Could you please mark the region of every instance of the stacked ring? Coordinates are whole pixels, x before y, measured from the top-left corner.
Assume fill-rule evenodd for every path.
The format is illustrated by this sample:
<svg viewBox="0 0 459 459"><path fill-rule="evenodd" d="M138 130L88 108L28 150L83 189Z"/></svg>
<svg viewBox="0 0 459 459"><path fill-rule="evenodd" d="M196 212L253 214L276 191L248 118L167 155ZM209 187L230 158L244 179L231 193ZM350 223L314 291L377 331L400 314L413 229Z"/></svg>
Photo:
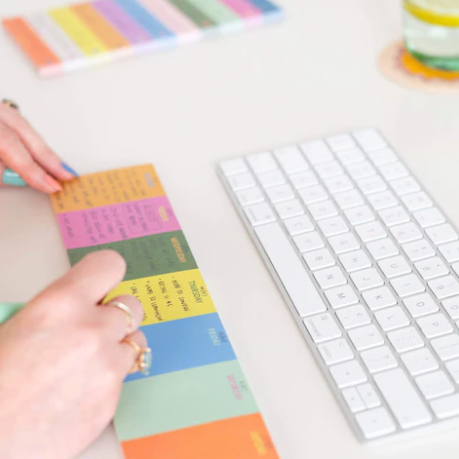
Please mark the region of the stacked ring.
<svg viewBox="0 0 459 459"><path fill-rule="evenodd" d="M130 334L134 331L134 317L132 312L130 308L124 304L120 302L115 301L111 301L106 304L112 306L113 306L121 310L126 316L126 318L128 322L128 327L126 332L126 336Z"/></svg>
<svg viewBox="0 0 459 459"><path fill-rule="evenodd" d="M134 364L131 369L130 374L140 372L148 377L152 364L152 352L150 348L142 348L135 342L128 338L124 338L123 342L131 346L134 350L136 354L136 359Z"/></svg>
<svg viewBox="0 0 459 459"><path fill-rule="evenodd" d="M6 105L13 109L18 110L19 110L19 105L12 101L8 99L3 99L2 102L2 104Z"/></svg>

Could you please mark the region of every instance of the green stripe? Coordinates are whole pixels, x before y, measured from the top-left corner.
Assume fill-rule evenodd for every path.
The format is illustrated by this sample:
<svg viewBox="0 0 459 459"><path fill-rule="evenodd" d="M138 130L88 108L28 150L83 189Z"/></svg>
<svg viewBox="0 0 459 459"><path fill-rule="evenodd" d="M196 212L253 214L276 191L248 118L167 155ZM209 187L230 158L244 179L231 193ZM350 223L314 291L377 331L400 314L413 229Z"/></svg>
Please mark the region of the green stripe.
<svg viewBox="0 0 459 459"><path fill-rule="evenodd" d="M173 5L180 9L182 13L189 17L193 22L201 28L207 28L216 25L216 24L211 18L204 14L201 10L197 8L187 0L169 0Z"/></svg>
<svg viewBox="0 0 459 459"><path fill-rule="evenodd" d="M187 0L191 3L214 21L219 24L234 22L239 22L240 18L232 11L223 4L215 0Z"/></svg>

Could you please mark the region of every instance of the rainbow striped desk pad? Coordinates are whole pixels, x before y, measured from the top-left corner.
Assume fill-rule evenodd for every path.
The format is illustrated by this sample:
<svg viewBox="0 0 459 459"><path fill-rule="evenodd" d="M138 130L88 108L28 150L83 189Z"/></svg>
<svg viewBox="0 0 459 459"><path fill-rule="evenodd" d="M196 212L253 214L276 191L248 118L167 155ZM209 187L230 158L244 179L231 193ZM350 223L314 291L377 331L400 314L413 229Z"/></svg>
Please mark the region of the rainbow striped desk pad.
<svg viewBox="0 0 459 459"><path fill-rule="evenodd" d="M88 67L93 64L106 62L117 58L139 53L174 47L185 43L199 40L209 34L232 32L282 18L283 14L282 10L268 0L96 0L86 3L81 3L23 16L4 19L2 22L5 29L42 76L50 76Z"/></svg>
<svg viewBox="0 0 459 459"><path fill-rule="evenodd" d="M121 294L132 294L140 299L144 307L145 316L141 329L146 335L153 352L153 365L150 377L137 374L128 376L124 385L115 421L116 430L127 459L256 459L278 459L276 451L189 246L154 168L150 164L88 175L63 184L63 191L51 197L70 262L72 266L89 252L110 248L123 255L127 263L127 271L123 282L107 296L106 301Z"/></svg>

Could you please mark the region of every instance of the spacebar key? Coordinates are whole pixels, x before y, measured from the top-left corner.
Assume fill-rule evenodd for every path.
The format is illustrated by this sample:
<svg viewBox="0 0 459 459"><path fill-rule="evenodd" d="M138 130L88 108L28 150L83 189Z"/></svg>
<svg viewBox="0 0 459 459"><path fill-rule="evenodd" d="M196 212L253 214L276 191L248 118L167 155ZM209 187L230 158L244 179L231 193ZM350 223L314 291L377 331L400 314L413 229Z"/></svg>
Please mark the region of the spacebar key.
<svg viewBox="0 0 459 459"><path fill-rule="evenodd" d="M319 295L311 280L284 232L278 223L273 223L254 228L256 234L282 283L297 311L300 316L303 317L322 312L327 309L325 303Z"/></svg>

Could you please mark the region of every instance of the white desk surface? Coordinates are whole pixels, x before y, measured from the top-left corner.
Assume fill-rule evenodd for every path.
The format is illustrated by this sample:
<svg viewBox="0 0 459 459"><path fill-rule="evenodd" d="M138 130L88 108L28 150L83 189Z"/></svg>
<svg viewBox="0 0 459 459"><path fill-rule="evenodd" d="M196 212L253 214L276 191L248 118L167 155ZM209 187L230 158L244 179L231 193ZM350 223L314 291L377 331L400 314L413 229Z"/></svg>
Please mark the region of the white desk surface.
<svg viewBox="0 0 459 459"><path fill-rule="evenodd" d="M24 113L68 163L82 173L154 161L175 208L280 453L282 459L329 458L458 458L459 430L387 447L364 447L356 441L261 260L218 181L214 170L215 162L228 156L242 154L371 124L381 129L452 217L459 224L459 190L459 96L435 96L408 91L385 80L377 70L376 59L383 46L400 37L400 0L280 0L289 17L282 24L218 39L164 53L129 60L49 80L39 80L5 37L0 36L0 94L18 100ZM25 301L69 268L48 198L30 190L10 190L0 191L0 285L1 299ZM110 430L82 456L86 459L121 458L118 446ZM61 4L61 0L1 0L0 16Z"/></svg>

